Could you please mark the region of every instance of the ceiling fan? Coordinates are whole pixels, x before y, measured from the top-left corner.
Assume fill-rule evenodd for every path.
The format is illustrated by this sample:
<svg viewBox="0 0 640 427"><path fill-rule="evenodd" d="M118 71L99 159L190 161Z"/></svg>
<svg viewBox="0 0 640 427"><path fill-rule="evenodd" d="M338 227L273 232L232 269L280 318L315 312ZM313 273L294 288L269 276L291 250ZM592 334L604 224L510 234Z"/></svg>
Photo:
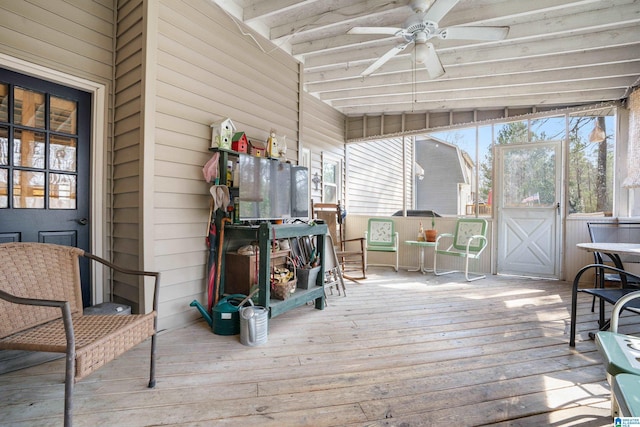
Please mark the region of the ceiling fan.
<svg viewBox="0 0 640 427"><path fill-rule="evenodd" d="M412 0L410 6L414 12L405 22L403 28L395 27L355 27L349 30L347 34L383 34L394 35L403 39L401 43L395 46L379 58L360 74L363 76L368 76L397 54L406 49L410 44L414 43L415 63L424 65L431 78L441 77L445 72L433 45L426 42L435 36L441 39L484 40L491 41L503 40L508 35L509 27L467 26L456 26L445 28L439 28L438 23L460 0Z"/></svg>

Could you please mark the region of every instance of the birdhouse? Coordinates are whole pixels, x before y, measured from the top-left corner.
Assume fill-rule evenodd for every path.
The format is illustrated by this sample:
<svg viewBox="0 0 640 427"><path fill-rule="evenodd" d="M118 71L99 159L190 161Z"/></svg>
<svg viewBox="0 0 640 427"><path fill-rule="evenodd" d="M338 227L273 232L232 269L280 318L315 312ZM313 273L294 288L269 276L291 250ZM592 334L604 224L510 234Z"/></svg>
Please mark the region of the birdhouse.
<svg viewBox="0 0 640 427"><path fill-rule="evenodd" d="M231 150L232 138L236 130L235 126L229 117L220 121L211 124L212 130L212 142L211 147L224 149Z"/></svg>
<svg viewBox="0 0 640 427"><path fill-rule="evenodd" d="M249 150L251 155L258 157L265 157L266 155L266 149L264 144L258 141L249 141Z"/></svg>
<svg viewBox="0 0 640 427"><path fill-rule="evenodd" d="M274 158L279 158L278 143L276 135L276 131L273 129L271 129L269 138L268 138L267 142L266 153L269 157Z"/></svg>
<svg viewBox="0 0 640 427"><path fill-rule="evenodd" d="M242 153L247 153L248 147L248 140L244 132L237 132L233 135L232 142L232 150Z"/></svg>

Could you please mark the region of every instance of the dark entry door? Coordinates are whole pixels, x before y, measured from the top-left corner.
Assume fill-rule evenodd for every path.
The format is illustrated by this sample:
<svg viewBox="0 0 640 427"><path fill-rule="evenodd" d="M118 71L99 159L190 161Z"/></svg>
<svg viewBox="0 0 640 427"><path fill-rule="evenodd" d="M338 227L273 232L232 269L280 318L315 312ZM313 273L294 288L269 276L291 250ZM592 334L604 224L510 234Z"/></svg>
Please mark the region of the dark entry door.
<svg viewBox="0 0 640 427"><path fill-rule="evenodd" d="M90 150L91 94L0 68L0 243L17 241L53 243L79 247L89 252L90 246L90 182ZM81 270L83 289L83 302L86 307L91 300L88 264L83 264Z"/></svg>

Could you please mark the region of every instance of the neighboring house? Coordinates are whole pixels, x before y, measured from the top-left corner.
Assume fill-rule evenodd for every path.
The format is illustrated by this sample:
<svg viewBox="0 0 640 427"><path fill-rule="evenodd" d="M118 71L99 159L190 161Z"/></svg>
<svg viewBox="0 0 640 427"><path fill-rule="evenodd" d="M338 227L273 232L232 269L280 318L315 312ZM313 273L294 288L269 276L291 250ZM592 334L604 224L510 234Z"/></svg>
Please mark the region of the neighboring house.
<svg viewBox="0 0 640 427"><path fill-rule="evenodd" d="M474 186L475 179L474 170L474 164L470 156L457 146L435 138L416 139L415 160L424 170L424 176L422 180L416 178L416 210L431 210L443 215L466 215L466 206L473 202L473 195L471 190Z"/></svg>

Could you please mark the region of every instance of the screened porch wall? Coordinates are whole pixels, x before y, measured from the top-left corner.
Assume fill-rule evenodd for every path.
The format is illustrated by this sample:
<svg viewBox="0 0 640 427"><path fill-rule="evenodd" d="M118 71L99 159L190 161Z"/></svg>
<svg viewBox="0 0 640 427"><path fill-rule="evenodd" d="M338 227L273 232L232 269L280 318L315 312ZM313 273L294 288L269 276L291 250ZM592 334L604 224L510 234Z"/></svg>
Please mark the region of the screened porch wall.
<svg viewBox="0 0 640 427"><path fill-rule="evenodd" d="M396 230L399 234L399 266L404 269L418 267L418 257L419 251L417 247L404 244L405 240L416 240L421 221L425 229L431 228L431 218L411 217L393 217ZM487 273L491 273L494 244L492 238L493 223L489 220L487 233L488 247L477 262L470 261L470 270ZM347 214L345 230L347 238L363 237L368 225L369 215L357 215ZM456 217L442 217L436 219L435 227L438 233L453 233L455 229ZM438 259L438 269L464 269L463 260L456 257L442 257ZM367 256L369 262L373 264L378 263L388 263L393 255L388 253L381 253L369 252ZM433 262L433 248L425 248L425 267L430 268ZM465 280L463 275L456 278L452 276L452 280Z"/></svg>
<svg viewBox="0 0 640 427"><path fill-rule="evenodd" d="M571 281L580 268L593 262L593 255L577 248L576 244L590 241L586 222L599 221L633 221L629 218L601 217L572 217L566 220L566 238L563 250L563 280ZM403 244L404 240L415 240L421 220L425 228L430 228L430 218L408 217L393 217L399 236L400 243L399 264L404 268L415 268L418 264L418 252L417 248ZM366 229L369 216L361 215L347 215L345 231L348 238L363 236ZM496 247L494 239L491 237L493 232L493 221L489 218L488 239L488 249L477 266L482 272L491 273L494 260ZM451 217L436 218L436 228L439 233L454 231L456 219ZM380 253L369 253L368 258L371 263L381 263L388 262L390 254ZM462 265L459 260L446 256L442 261L441 268L460 268ZM427 266L431 266L433 253L431 248L426 248L425 262ZM584 274L581 283L593 283L593 274ZM630 270L635 271L636 266L632 266Z"/></svg>

